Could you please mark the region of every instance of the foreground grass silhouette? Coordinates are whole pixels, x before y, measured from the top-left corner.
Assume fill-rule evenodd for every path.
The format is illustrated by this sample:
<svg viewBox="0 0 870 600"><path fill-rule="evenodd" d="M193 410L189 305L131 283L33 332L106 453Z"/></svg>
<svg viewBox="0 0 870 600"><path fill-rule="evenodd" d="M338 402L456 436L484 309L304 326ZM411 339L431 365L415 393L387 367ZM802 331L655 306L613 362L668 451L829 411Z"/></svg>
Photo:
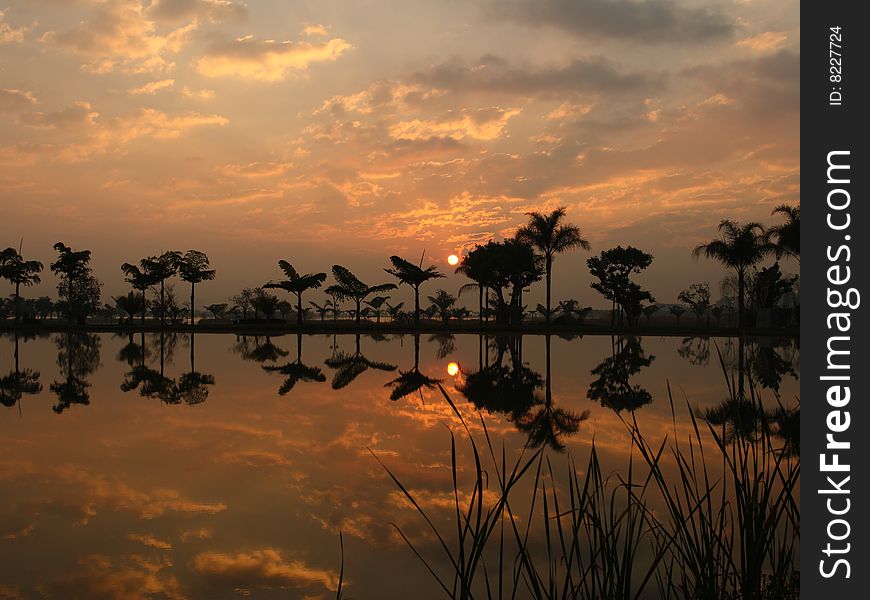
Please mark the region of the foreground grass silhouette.
<svg viewBox="0 0 870 600"><path fill-rule="evenodd" d="M460 423L474 460L471 490L460 489L456 435L450 431L454 532L446 531L379 457L372 453L433 534L440 556L428 556L397 524L393 526L448 598L622 599L796 600L799 595L798 545L800 511L796 501L800 476L799 456L775 445L776 434L766 421L760 424L752 436L727 437L712 424L700 422L689 406L693 434L683 442L676 440L676 420L674 416L674 439L653 447L634 421L623 420L640 461L640 467L630 458L626 475L604 476L594 442L584 471L568 457L566 477L559 482L542 448L532 452L527 446L513 464L508 464L504 448L497 455L484 420L480 415L483 444L477 439L444 388L438 387ZM527 479L533 477L531 505L520 515L513 493ZM728 385L730 400L761 406L755 393L739 399L734 385ZM670 458L677 478L666 476L662 463ZM668 386L672 413L675 405Z"/></svg>

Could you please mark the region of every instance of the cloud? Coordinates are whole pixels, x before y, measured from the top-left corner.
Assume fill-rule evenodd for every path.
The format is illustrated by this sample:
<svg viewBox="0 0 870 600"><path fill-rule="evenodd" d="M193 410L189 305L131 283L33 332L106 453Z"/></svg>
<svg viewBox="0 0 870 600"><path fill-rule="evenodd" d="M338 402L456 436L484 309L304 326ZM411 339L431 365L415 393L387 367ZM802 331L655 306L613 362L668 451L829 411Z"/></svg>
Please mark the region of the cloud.
<svg viewBox="0 0 870 600"><path fill-rule="evenodd" d="M132 73L163 72L170 71L175 67L169 58L178 53L187 41L189 34L198 26L195 21L175 29L159 33L154 22L148 19L139 0L105 0L94 8L89 19L66 31L48 31L39 39L44 42L90 58L89 62L82 66L88 71L100 74L117 71Z"/></svg>
<svg viewBox="0 0 870 600"><path fill-rule="evenodd" d="M316 24L311 24L313 25L308 25L303 29L302 34L309 36L328 36L329 34L328 29L324 25Z"/></svg>
<svg viewBox="0 0 870 600"><path fill-rule="evenodd" d="M223 587L246 588L282 587L303 588L318 584L332 591L337 590L338 578L334 572L312 568L297 560L286 561L278 549L266 548L245 553L231 554L212 552L204 552L194 557L191 566L193 570L202 576Z"/></svg>
<svg viewBox="0 0 870 600"><path fill-rule="evenodd" d="M169 600L186 600L186 596L175 576L163 572L172 566L168 559L159 560L139 555L132 555L117 562L113 559L103 555L90 555L81 560L80 571L67 575L60 580L44 585L45 591L49 597L74 599L97 598L104 600L149 600L156 597L165 598Z"/></svg>
<svg viewBox="0 0 870 600"><path fill-rule="evenodd" d="M201 89L197 90L184 86L181 92L182 97L200 100L212 100L215 96L214 90L206 89Z"/></svg>
<svg viewBox="0 0 870 600"><path fill-rule="evenodd" d="M86 102L76 102L73 106L54 112L36 112L23 114L20 118L21 123L34 128L48 129L69 130L83 128L94 125L100 113L93 110L90 104Z"/></svg>
<svg viewBox="0 0 870 600"><path fill-rule="evenodd" d="M788 38L788 33L780 31L768 31L746 38L742 39L737 42L738 46L746 47L759 52L771 51L780 49L784 45Z"/></svg>
<svg viewBox="0 0 870 600"><path fill-rule="evenodd" d="M23 42L25 34L30 30L26 27L15 28L5 20L5 11L0 9L0 44L10 44Z"/></svg>
<svg viewBox="0 0 870 600"><path fill-rule="evenodd" d="M235 77L265 81L278 81L284 79L290 71L305 71L313 62L334 61L353 46L341 38L335 38L323 43L295 42L286 41L278 43L273 40L255 40L251 35L234 40L218 43L210 47L196 63L196 68L199 73L208 77Z"/></svg>
<svg viewBox="0 0 870 600"><path fill-rule="evenodd" d="M229 0L156 0L148 8L147 14L156 20L165 21L175 21L191 19L205 18L213 22L217 22L225 20L243 20L247 15L247 8L243 4Z"/></svg>
<svg viewBox="0 0 870 600"><path fill-rule="evenodd" d="M37 99L30 91L15 89L4 89L0 88L0 112L15 112L31 107L39 103Z"/></svg>
<svg viewBox="0 0 870 600"><path fill-rule="evenodd" d="M144 94L147 95L153 95L162 90L172 87L175 83L175 79L165 79L163 80L153 81L149 82L138 88L132 88L128 90L128 93L136 95Z"/></svg>
<svg viewBox="0 0 870 600"><path fill-rule="evenodd" d="M734 22L727 16L715 9L685 7L672 0L516 0L508 3L491 4L488 12L493 16L512 20L522 24L551 26L577 36L626 40L649 43L690 42L702 42L731 35L735 28Z"/></svg>
<svg viewBox="0 0 870 600"><path fill-rule="evenodd" d="M164 550L172 550L172 544L168 542L159 539L151 535L143 534L130 534L127 536L129 540L138 542L144 545L155 549Z"/></svg>
<svg viewBox="0 0 870 600"><path fill-rule="evenodd" d="M396 139L425 140L431 138L449 137L455 139L461 139L467 137L479 140L492 140L500 137L508 121L512 117L520 113L519 109L509 108L489 107L471 110L467 108L457 112L452 112L438 119L416 119L400 122L390 127L389 132L390 136Z"/></svg>
<svg viewBox="0 0 870 600"><path fill-rule="evenodd" d="M293 164L289 162L275 161L267 162L255 162L244 164L229 164L219 167L219 172L226 177L251 178L258 178L279 176L284 174L292 168Z"/></svg>
<svg viewBox="0 0 870 600"><path fill-rule="evenodd" d="M413 80L431 87L455 91L468 91L490 93L509 93L532 97L554 92L575 91L590 93L620 93L648 91L663 86L662 75L625 72L612 62L602 57L592 57L576 59L563 66L513 66L507 61L497 56L485 55L475 64L469 66L462 60L449 61L415 74Z"/></svg>

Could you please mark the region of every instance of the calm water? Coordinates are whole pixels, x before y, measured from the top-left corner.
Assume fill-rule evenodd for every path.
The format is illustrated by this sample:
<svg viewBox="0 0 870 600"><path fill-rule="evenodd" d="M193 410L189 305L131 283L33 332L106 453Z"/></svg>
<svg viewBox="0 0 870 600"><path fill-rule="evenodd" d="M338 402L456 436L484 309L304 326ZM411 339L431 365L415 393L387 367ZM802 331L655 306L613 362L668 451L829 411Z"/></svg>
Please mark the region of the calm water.
<svg viewBox="0 0 870 600"><path fill-rule="evenodd" d="M562 450L583 464L594 438L603 463L613 470L625 466L630 450L629 436L618 415L635 418L651 439L688 433L686 402L702 411L719 405L729 393L718 354L735 380L740 346L735 339L621 338L589 336L572 340L527 336L521 340L455 336L279 336L272 339L199 334L192 345L189 336L133 336L57 334L31 339L0 338L0 370L3 407L0 412L0 597L44 598L313 598L333 596L340 564L338 532L344 533L346 595L358 598L439 597L429 576L388 524L397 523L433 557L439 556L416 514L369 452L374 451L434 514L447 524L452 500L449 431L458 424L436 386L439 381L471 422L480 407L496 444L515 452L528 441L547 446L554 465L565 465ZM747 387L754 384L770 407L797 405L799 352L793 340L755 340L745 345ZM669 381L676 402L674 423L666 389Z"/></svg>

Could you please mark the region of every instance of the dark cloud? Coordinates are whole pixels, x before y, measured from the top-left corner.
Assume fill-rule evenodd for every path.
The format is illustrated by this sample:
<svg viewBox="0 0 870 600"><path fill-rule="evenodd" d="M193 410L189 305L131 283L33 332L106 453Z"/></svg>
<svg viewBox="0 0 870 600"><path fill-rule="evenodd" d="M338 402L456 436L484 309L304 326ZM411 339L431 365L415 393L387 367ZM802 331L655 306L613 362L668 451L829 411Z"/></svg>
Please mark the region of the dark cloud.
<svg viewBox="0 0 870 600"><path fill-rule="evenodd" d="M606 92L615 93L644 91L661 87L663 83L663 76L654 74L642 74L622 71L617 65L601 57L577 59L564 66L536 67L515 67L499 57L489 55L484 57L475 65L469 66L459 59L447 62L425 71L416 73L412 78L417 82L439 88L460 91L508 93L530 96L536 96L553 92L576 91L595 93Z"/></svg>
<svg viewBox="0 0 870 600"><path fill-rule="evenodd" d="M490 5L489 12L493 16L526 24L553 26L575 35L635 40L648 43L677 42L700 42L729 36L735 29L734 21L716 9L689 8L682 6L672 0L514 0L510 2Z"/></svg>

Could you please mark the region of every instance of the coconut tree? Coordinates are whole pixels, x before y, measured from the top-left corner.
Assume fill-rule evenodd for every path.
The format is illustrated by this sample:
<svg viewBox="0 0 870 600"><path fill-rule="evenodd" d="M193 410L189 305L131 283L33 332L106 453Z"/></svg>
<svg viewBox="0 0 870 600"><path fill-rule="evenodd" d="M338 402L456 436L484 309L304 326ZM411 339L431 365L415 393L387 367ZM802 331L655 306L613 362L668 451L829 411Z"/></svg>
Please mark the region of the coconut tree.
<svg viewBox="0 0 870 600"><path fill-rule="evenodd" d="M160 297L159 312L161 327L165 322L166 307L165 298L165 284L167 280L177 274L183 257L182 253L178 251L167 251L158 256L148 257L139 262L143 268L143 272L154 282L152 285L160 284Z"/></svg>
<svg viewBox="0 0 870 600"><path fill-rule="evenodd" d="M144 326L147 308L146 290L156 283L149 273L145 272L144 267L145 258L140 262L142 268L130 263L123 263L120 268L125 275L125 281L130 284L132 288L141 292L141 301L143 308L141 315L141 321Z"/></svg>
<svg viewBox="0 0 870 600"><path fill-rule="evenodd" d="M771 214L781 214L785 216L786 222L772 227L767 230L768 239L775 244L775 251L778 259L784 255L792 256L800 263L800 206L791 206L782 204L776 207Z"/></svg>
<svg viewBox="0 0 870 600"><path fill-rule="evenodd" d="M767 256L775 252L776 248L769 240L763 226L755 221L743 224L726 219L720 222L718 229L721 234L720 238L699 245L693 251L693 257L697 258L703 254L707 258L717 260L736 273L738 284L738 326L742 329L745 325L745 277L748 270Z"/></svg>
<svg viewBox="0 0 870 600"><path fill-rule="evenodd" d="M320 288L327 276L326 273L319 273L300 275L289 262L283 260L279 260L278 265L287 277L285 281L267 283L262 287L272 289L282 289L295 295L297 300L297 324L303 324L302 294L307 290Z"/></svg>
<svg viewBox="0 0 870 600"><path fill-rule="evenodd" d="M126 296L112 297L117 309L128 315L128 322L133 322L134 315L145 311L145 306L143 303L143 298L137 296L131 291Z"/></svg>
<svg viewBox="0 0 870 600"><path fill-rule="evenodd" d="M428 296L427 299L436 307L442 318L442 321L447 324L451 315L451 309L456 302L456 298L442 289L438 289L435 296Z"/></svg>
<svg viewBox="0 0 870 600"><path fill-rule="evenodd" d="M20 285L27 287L40 283L39 273L43 270L43 264L38 261L25 261L18 251L10 247L0 252L0 278L5 279L15 286L15 321L18 322L20 317Z"/></svg>
<svg viewBox="0 0 870 600"><path fill-rule="evenodd" d="M355 320L357 324L360 322L361 304L368 296L381 292L397 289L396 284L383 284L370 286L360 280L351 272L346 268L340 265L334 265L331 272L338 283L330 286L325 290L327 294L334 296L339 299L347 299L355 301Z"/></svg>
<svg viewBox="0 0 870 600"><path fill-rule="evenodd" d="M226 313L228 309L229 305L226 303L218 303L216 304L211 304L207 306L203 306L204 309L212 314L214 319L217 320L221 319Z"/></svg>
<svg viewBox="0 0 870 600"><path fill-rule="evenodd" d="M309 301L309 305L313 307L315 311L320 317L321 321L324 321L327 314L333 310L332 304L331 300L326 300L325 305L320 305L313 301Z"/></svg>
<svg viewBox="0 0 870 600"><path fill-rule="evenodd" d="M283 366L271 365L265 365L261 368L267 372L276 372L287 377L278 390L279 396L284 396L293 389L298 382L326 382L326 377L318 367L312 367L305 365L302 361L302 335L300 332L297 336L297 358L295 362L289 362Z"/></svg>
<svg viewBox="0 0 870 600"><path fill-rule="evenodd" d="M552 266L555 255L577 247L589 250L591 247L588 241L582 237L580 230L576 225L562 223L566 213L566 207L560 207L547 214L536 212L525 213L529 216L529 223L518 230L516 234L517 239L531 245L543 254L546 283L546 321L550 322L552 313L551 308L551 294Z"/></svg>
<svg viewBox="0 0 870 600"><path fill-rule="evenodd" d="M390 259L394 267L390 269L385 269L386 272L398 278L401 284L406 284L410 286L414 289L415 299L415 308L414 317L415 323L419 322L420 307L419 300L419 289L421 284L431 279L444 277L433 264L425 269L422 268L423 257L421 255L421 264L418 266L397 256L391 256Z"/></svg>
<svg viewBox="0 0 870 600"><path fill-rule="evenodd" d="M181 258L178 264L178 268L181 279L191 284L190 306L191 310L190 315L190 322L192 326L194 322L195 292L195 285L204 281L213 280L216 274L215 270L210 268L209 259L205 253L195 250L188 250Z"/></svg>
<svg viewBox="0 0 870 600"><path fill-rule="evenodd" d="M491 281L493 274L490 255L485 246L478 245L464 256L455 273L464 275L474 282L462 286L459 290L459 296L468 289L477 288L479 299L479 322L483 322L486 317L486 313L488 309L488 297L486 291ZM487 306L483 303L487 300Z"/></svg>

